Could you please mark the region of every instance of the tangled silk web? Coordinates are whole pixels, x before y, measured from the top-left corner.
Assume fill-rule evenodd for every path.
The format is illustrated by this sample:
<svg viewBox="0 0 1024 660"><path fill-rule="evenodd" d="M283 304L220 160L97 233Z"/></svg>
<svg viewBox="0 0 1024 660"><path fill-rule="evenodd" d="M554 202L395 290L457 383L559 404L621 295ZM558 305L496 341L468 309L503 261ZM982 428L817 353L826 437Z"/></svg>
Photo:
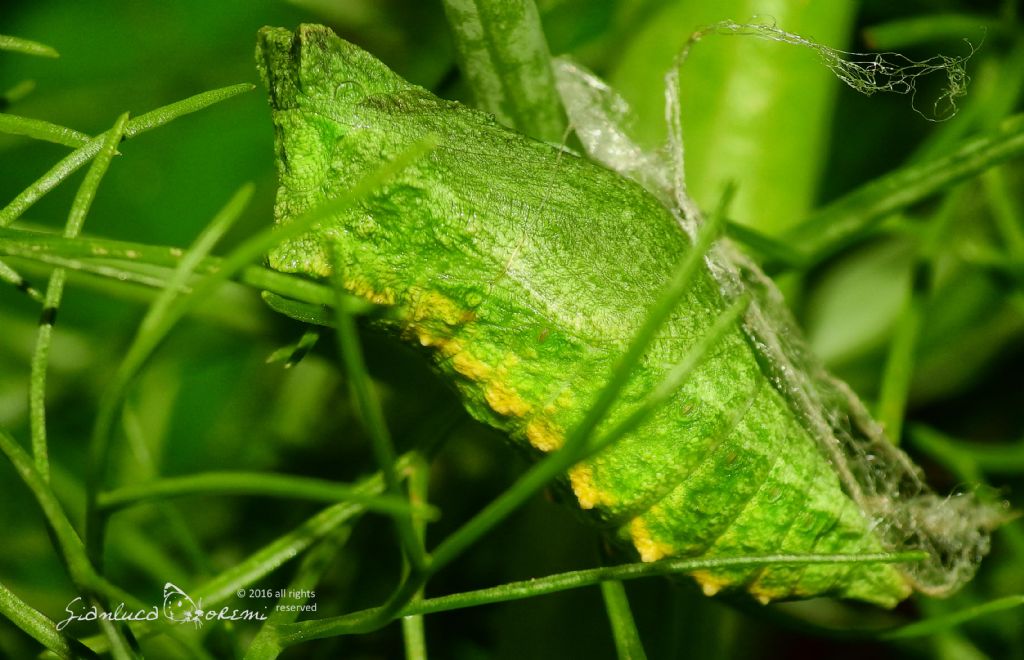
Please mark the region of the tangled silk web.
<svg viewBox="0 0 1024 660"><path fill-rule="evenodd" d="M677 59L676 67L683 63L693 45L710 34L749 36L804 47L815 52L823 64L852 89L868 96L878 92L888 92L910 96L912 108L929 121L944 121L956 115L958 99L965 96L969 79L966 73L966 64L976 49L965 39L970 52L965 56L937 55L922 61L914 61L896 52L864 53L848 52L828 47L796 34L779 29L773 22L741 24L726 20L701 29L692 34ZM933 103L931 116L925 113L917 107L918 81L933 74L946 74L946 84Z"/></svg>
<svg viewBox="0 0 1024 660"><path fill-rule="evenodd" d="M970 492L943 497L929 489L916 465L887 439L864 405L846 385L831 376L806 346L776 286L757 266L726 241L721 241L707 257L708 265L727 300L749 291L754 299L744 320L744 331L760 353L767 375L785 396L838 475L846 491L872 522L880 539L892 551L922 550L930 555L927 561L901 565L909 582L918 590L935 596L951 593L969 580L989 546L989 532L1005 515L1001 508L981 502ZM863 92L890 91L913 95L918 77L937 71L946 71L949 83L936 107L943 101L955 112L955 102L965 91L964 58L938 57L916 63L894 54L867 55L843 53L770 25L737 23L726 21L695 32L666 76L666 117L670 133L665 152L646 151L632 140L624 127L629 105L600 79L566 58L556 58L554 67L558 89L572 125L588 154L600 163L640 183L674 211L683 228L693 237L702 220L700 211L686 193L679 107L678 70L693 45L708 34L746 35L813 48L832 71L853 88Z"/></svg>

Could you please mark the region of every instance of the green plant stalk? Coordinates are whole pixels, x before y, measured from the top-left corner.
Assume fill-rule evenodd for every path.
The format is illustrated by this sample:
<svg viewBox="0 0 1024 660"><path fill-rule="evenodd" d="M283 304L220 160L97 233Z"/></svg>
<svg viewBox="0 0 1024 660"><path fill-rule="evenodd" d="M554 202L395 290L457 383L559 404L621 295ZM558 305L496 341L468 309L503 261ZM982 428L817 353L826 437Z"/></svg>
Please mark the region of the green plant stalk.
<svg viewBox="0 0 1024 660"><path fill-rule="evenodd" d="M808 268L834 254L843 247L868 233L885 217L924 199L957 182L976 176L993 166L1024 153L1024 115L1018 114L1003 121L996 129L961 142L952 153L924 163L904 166L866 184L824 207L785 235L785 242L797 246L802 256L802 267Z"/></svg>
<svg viewBox="0 0 1024 660"><path fill-rule="evenodd" d="M409 615L401 617L401 622L406 660L427 660L428 656L423 615ZM428 504L428 489L430 470L430 464L422 454L413 454L411 465L407 468L409 497L412 504L422 506ZM425 538L428 519L421 515L416 515L413 520L415 535L421 548L425 547ZM410 602L415 603L423 599L423 587L414 594ZM411 567L407 564L404 571L407 577Z"/></svg>
<svg viewBox="0 0 1024 660"><path fill-rule="evenodd" d="M0 227L7 227L43 196L76 171L99 152L108 136L104 133L93 138L60 161L39 179L20 193L4 208L0 211ZM130 139L142 133L164 125L180 117L195 112L253 89L252 84L238 84L198 94L141 115L130 120L124 128L124 139Z"/></svg>
<svg viewBox="0 0 1024 660"><path fill-rule="evenodd" d="M889 631L881 633L878 637L887 640L909 639L933 635L978 618L994 613L1024 606L1024 595L1013 595L989 601L985 603L948 614L930 618Z"/></svg>
<svg viewBox="0 0 1024 660"><path fill-rule="evenodd" d="M37 469L44 480L49 480L49 465L46 426L46 378L55 319L62 300L67 273L63 268L57 268L51 274L46 291L40 325L31 362L29 399L30 403L30 421L33 455ZM64 232L65 238L74 239L79 235L101 182L107 171L123 134L128 120L128 113L123 113L107 133L103 145L86 174L73 200Z"/></svg>
<svg viewBox="0 0 1024 660"><path fill-rule="evenodd" d="M43 294L36 289L16 271L4 262L0 261L0 281L6 282L18 290L23 292L35 301L42 304L44 300Z"/></svg>
<svg viewBox="0 0 1024 660"><path fill-rule="evenodd" d="M57 235L13 229L0 228L0 254L52 264L75 270L80 270L123 281L135 281L154 288L166 288L171 273L157 277L140 274L158 272L160 268L177 268L184 251L176 247L157 246L89 237L72 240ZM334 306L336 296L332 288L296 276L284 274L258 266L247 266L230 278L253 288L268 291L316 306ZM196 274L212 274L223 269L223 258L205 257L195 269ZM374 306L349 296L346 303L354 313L364 312ZM100 264L117 263L117 269Z"/></svg>
<svg viewBox="0 0 1024 660"><path fill-rule="evenodd" d="M3 92L0 96L0 107L8 107L21 100L33 91L35 87L35 82L31 80L23 80Z"/></svg>
<svg viewBox="0 0 1024 660"><path fill-rule="evenodd" d="M899 445L902 435L902 428L913 375L918 342L921 330L924 324L925 298L926 293L914 290L910 295L908 300L896 322L883 372L877 416L886 433L886 437L894 443Z"/></svg>
<svg viewBox="0 0 1024 660"><path fill-rule="evenodd" d="M564 139L566 124L551 67L551 57L534 0L444 0L444 8L454 37L460 65L480 108L492 114L504 125L541 140L560 142Z"/></svg>
<svg viewBox="0 0 1024 660"><path fill-rule="evenodd" d="M97 506L103 510L119 509L154 500L191 496L236 495L255 495L325 502L345 501L361 505L368 510L395 516L406 516L414 512L435 520L439 514L435 508L425 505L414 507L405 498L391 495L374 496L365 494L364 490L356 485L343 484L327 480L268 473L224 472L206 472L178 477L169 477L100 493L97 499Z"/></svg>
<svg viewBox="0 0 1024 660"><path fill-rule="evenodd" d="M976 466L978 470L991 475L1013 475L1024 473L1024 441L1018 440L1015 442L996 445L967 442L956 442L955 447L955 456L959 459L967 459L970 464ZM980 480L980 472L971 475L978 474L979 478L964 479L972 483ZM927 436L929 440L941 439L941 436ZM922 434L920 443L924 444L926 436ZM928 444L937 451L938 446ZM946 443L953 441L945 438Z"/></svg>
<svg viewBox="0 0 1024 660"><path fill-rule="evenodd" d="M91 136L70 128L58 125L42 120L18 116L0 112L0 132L15 135L21 135L74 148L82 147L91 140Z"/></svg>
<svg viewBox="0 0 1024 660"><path fill-rule="evenodd" d="M91 651L74 640L70 639L57 629L55 623L45 615L22 600L2 583L0 583L0 613L7 618L16 626L55 654L61 658L71 659L77 655L83 657L96 657Z"/></svg>
<svg viewBox="0 0 1024 660"><path fill-rule="evenodd" d="M620 660L646 660L646 655L629 605L628 598L623 583L617 580L609 580L600 583L600 587L612 630L617 655Z"/></svg>
<svg viewBox="0 0 1024 660"><path fill-rule="evenodd" d="M337 282L334 289L339 293L336 308L337 330L337 341L354 409L357 413L371 440L371 448L384 478L386 492L394 498L405 499L400 478L395 467L397 457L381 406L365 364L354 318L344 307L344 288ZM428 559L416 532L412 513L407 510L393 519L403 551L403 557L409 562L414 573L420 573L425 569Z"/></svg>
<svg viewBox="0 0 1024 660"><path fill-rule="evenodd" d="M1004 169L996 167L986 171L982 177L982 181L987 197L994 221L1005 246L1007 255L1012 259L1024 262L1024 211L1018 198L1012 194L1008 188Z"/></svg>
<svg viewBox="0 0 1024 660"><path fill-rule="evenodd" d="M195 571L202 575L210 575L215 572L211 563L183 514L172 503L158 502L155 507L163 517L175 540ZM139 477L150 480L158 477L159 472L152 453L149 448L140 420L131 404L123 406L121 425L126 439L140 472ZM175 584L181 584L186 581L182 581Z"/></svg>
<svg viewBox="0 0 1024 660"><path fill-rule="evenodd" d="M928 427L915 424L910 430L910 437L916 447L951 470L959 479L966 483L978 484L985 483L984 474L974 457L966 452L969 443L956 442L952 439Z"/></svg>
<svg viewBox="0 0 1024 660"><path fill-rule="evenodd" d="M320 337L320 332L317 330L306 330L297 342L285 346L274 351L266 360L268 364L282 361L284 368L290 368L302 360L316 344ZM262 296L266 299L266 295Z"/></svg>
<svg viewBox="0 0 1024 660"><path fill-rule="evenodd" d="M770 566L800 566L846 564L868 564L897 563L919 561L927 557L923 552L910 553L849 555L775 555L760 557L729 557L663 560L647 563L641 562L568 572L545 577L509 583L501 586L428 599L406 606L399 615L428 614L536 597L572 589L594 586L608 580L625 580L690 573L703 570ZM368 610L343 616L283 625L276 629L279 641L284 647L314 639L360 632L359 622L374 616L378 610Z"/></svg>

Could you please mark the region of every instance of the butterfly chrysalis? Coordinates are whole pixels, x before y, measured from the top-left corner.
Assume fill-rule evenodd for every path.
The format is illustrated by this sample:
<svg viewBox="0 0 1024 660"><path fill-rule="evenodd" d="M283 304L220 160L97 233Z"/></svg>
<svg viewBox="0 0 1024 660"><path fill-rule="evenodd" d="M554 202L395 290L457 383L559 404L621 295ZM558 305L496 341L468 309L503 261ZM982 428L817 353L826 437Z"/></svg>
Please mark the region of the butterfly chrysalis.
<svg viewBox="0 0 1024 660"><path fill-rule="evenodd" d="M680 225L677 211L636 183L582 157L505 129L489 116L408 83L369 54L322 27L306 25L294 32L266 27L259 34L257 62L270 94L280 178L275 220L282 224L344 191L349 184L430 134L439 146L351 208L304 237L283 244L269 256L272 268L319 277L334 276L349 294L402 310L379 323L429 353L440 374L457 389L469 414L538 455L557 449L593 400L691 241ZM762 601L830 594L891 606L917 588L937 593L959 587L987 546L969 496L947 502L926 490L909 460L895 448L872 450L872 460L886 465L863 474L853 454L868 454L863 445L830 431L850 424L856 411L838 419L782 376L789 366L772 360L775 336L750 317L730 328L667 402L619 442L570 470L563 480L580 507L647 561L673 556L725 556L788 553L864 553L926 548L934 558L919 569L883 564L753 568L707 571L696 576L706 593L740 587ZM598 429L599 434L621 422L708 331L730 301L725 280L743 288L758 285L739 271L731 280L701 268Z"/></svg>

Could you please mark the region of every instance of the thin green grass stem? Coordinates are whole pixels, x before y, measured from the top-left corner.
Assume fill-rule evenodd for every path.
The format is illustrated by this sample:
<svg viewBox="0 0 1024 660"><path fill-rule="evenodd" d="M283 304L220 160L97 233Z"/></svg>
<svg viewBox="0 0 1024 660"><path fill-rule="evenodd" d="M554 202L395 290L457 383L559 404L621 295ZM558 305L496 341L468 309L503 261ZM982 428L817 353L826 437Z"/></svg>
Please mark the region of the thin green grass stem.
<svg viewBox="0 0 1024 660"><path fill-rule="evenodd" d="M401 618L401 623L406 660L427 660L428 656L423 615L408 615ZM407 469L409 498L412 505L428 505L429 472L430 466L425 457L417 453L413 455L412 462ZM425 538L428 519L421 515L415 515L413 521L414 531L421 548L425 547ZM415 604L423 599L423 588L421 587L410 601ZM406 572L412 568L407 565Z"/></svg>
<svg viewBox="0 0 1024 660"><path fill-rule="evenodd" d="M44 295L34 287L14 269L3 261L0 261L0 280L9 284L18 290L23 292L35 301L41 304L44 302Z"/></svg>
<svg viewBox="0 0 1024 660"><path fill-rule="evenodd" d="M57 630L56 625L51 619L22 600L2 583L0 583L0 614L6 617L16 626L60 658L70 659L76 657L94 658L98 657L86 647Z"/></svg>
<svg viewBox="0 0 1024 660"><path fill-rule="evenodd" d="M369 436L372 451L384 478L386 492L395 498L405 499L400 477L394 467L397 457L381 406L365 364L354 317L344 309L343 299L339 298L336 308L337 330L337 340L345 374L354 408ZM422 572L428 560L422 544L418 541L412 515L406 511L406 515L395 516L394 522L404 555L414 572ZM337 291L343 291L341 284L338 280L335 285ZM335 276L341 277L340 269Z"/></svg>
<svg viewBox="0 0 1024 660"><path fill-rule="evenodd" d="M949 193L939 211L929 224L915 256L909 294L906 302L897 319L883 371L877 413L889 440L897 445L901 442L903 425L916 363L919 339L925 323L925 315L929 300L932 295L934 274L937 262L947 248L949 229L956 218L961 199L957 190Z"/></svg>
<svg viewBox="0 0 1024 660"><path fill-rule="evenodd" d="M18 116L0 112L0 133L23 136L75 148L82 147L92 139L89 135L73 129L48 122L43 120Z"/></svg>
<svg viewBox="0 0 1024 660"><path fill-rule="evenodd" d="M35 346L31 361L30 388L29 392L31 440L36 467L44 480L49 480L49 465L47 441L45 400L46 392L46 378L55 317L61 304L67 273L63 268L57 268L51 273L45 295L44 304ZM100 184L109 167L128 120L128 114L124 113L116 121L111 130L107 131L103 146L87 172L72 203L63 235L70 239L76 238L81 231Z"/></svg>
<svg viewBox="0 0 1024 660"><path fill-rule="evenodd" d="M627 595L623 583L618 580L610 580L599 583L611 627L618 659L623 660L646 660L646 655L629 604Z"/></svg>
<svg viewBox="0 0 1024 660"><path fill-rule="evenodd" d="M810 268L857 239L866 235L885 217L929 197L955 183L976 176L993 166L1024 153L1024 114L1018 114L1004 120L996 129L963 141L949 154L927 162L901 167L854 190L816 212L786 235L784 242L798 246L803 258L802 268Z"/></svg>
<svg viewBox="0 0 1024 660"><path fill-rule="evenodd" d="M575 571L539 578L510 583L501 586L428 599L406 606L399 614L429 614L530 598L572 589L594 586L606 580L624 580L691 573L695 571L768 566L802 566L824 564L852 564L895 563L920 561L926 558L926 554L919 552L890 554L830 555L825 554L671 559L648 563L635 563ZM366 620L374 620L380 607L337 617L296 623L280 627L277 631L280 643L285 646L319 638L364 632Z"/></svg>
<svg viewBox="0 0 1024 660"><path fill-rule="evenodd" d="M0 211L0 227L7 227L43 196L76 171L99 152L108 136L104 133L93 138L60 161L40 178L20 193L4 208ZM142 133L164 125L182 116L198 111L247 91L254 89L253 85L246 83L226 87L202 93L165 106L131 119L124 128L124 139L130 139Z"/></svg>
<svg viewBox="0 0 1024 660"><path fill-rule="evenodd" d="M322 502L348 502L360 504L368 510L395 516L407 516L414 512L430 519L436 519L439 515L436 509L428 505L414 506L405 498L388 495L375 496L366 494L357 486L320 479L270 473L222 472L208 472L178 477L169 477L136 485L126 486L99 494L97 504L101 510L110 511L146 502L193 496L253 495Z"/></svg>
<svg viewBox="0 0 1024 660"><path fill-rule="evenodd" d="M160 289L167 288L171 273L167 269L177 268L184 252L178 247L157 246L89 237L73 240L51 234L25 230L0 228L0 254L56 265L72 270L78 270L121 281L129 281ZM255 289L265 290L312 305L334 307L336 296L332 288L294 275L280 273L258 266L247 266L230 278ZM195 274L208 275L224 270L223 258L205 257L195 269ZM376 307L353 297L346 297L346 304L353 313L363 313ZM118 264L114 268L106 264Z"/></svg>
<svg viewBox="0 0 1024 660"><path fill-rule="evenodd" d="M982 177L982 181L994 222L1004 245L1008 256L1013 260L1024 261L1024 209L1021 204L1018 190L1016 195L1011 193L1008 186L1003 168L991 168Z"/></svg>
<svg viewBox="0 0 1024 660"><path fill-rule="evenodd" d="M947 631L970 621L995 613L1024 606L1024 595L1012 595L947 614L932 617L888 631L879 634L878 638L887 640L910 639L933 635L937 633Z"/></svg>
<svg viewBox="0 0 1024 660"><path fill-rule="evenodd" d="M937 13L900 19L872 26L864 30L864 40L872 50L900 50L942 41L960 41L966 38L980 44L987 36L1007 34L1010 26L1004 22L998 21L985 16L962 13Z"/></svg>

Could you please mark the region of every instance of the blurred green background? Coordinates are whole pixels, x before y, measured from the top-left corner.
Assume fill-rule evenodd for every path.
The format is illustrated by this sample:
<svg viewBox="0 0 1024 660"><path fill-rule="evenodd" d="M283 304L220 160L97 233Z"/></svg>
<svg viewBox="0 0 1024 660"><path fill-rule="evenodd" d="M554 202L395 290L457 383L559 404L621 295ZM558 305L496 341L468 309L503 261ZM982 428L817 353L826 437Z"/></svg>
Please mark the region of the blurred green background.
<svg viewBox="0 0 1024 660"><path fill-rule="evenodd" d="M964 38L981 47L968 64L973 83L956 119L929 123L898 95L863 97L837 83L811 51L735 36L707 37L684 68L681 92L690 185L698 202L709 207L726 179L738 182L734 220L780 237L815 208L904 163L931 159L1020 109L1024 69L1024 38L1014 2L950 0L727 0L723 2L614 0L538 0L552 54L571 53L620 90L636 111L633 133L650 147L664 139L662 74L694 28L719 20L773 17L780 27L849 50L896 49L916 58L970 52ZM910 397L907 427L935 429L946 436L907 433L907 446L940 492L968 486L980 476L1019 509L1024 474L1024 311L1019 280L974 264L972 248L1014 255L1004 223L1020 222L1022 167L1018 160L912 208L880 232L805 272L786 275L781 283L816 352L869 403L875 401L894 324L906 303L923 226L943 214L952 214L927 306ZM252 53L258 27L320 21L378 56L402 75L448 98L473 101L459 70L439 0L110 2L7 2L0 16L0 32L43 41L62 53L57 61L0 52L0 92L30 78L36 89L6 110L97 134L126 109L135 115L201 91L240 82L257 82ZM219 469L263 470L351 480L374 469L365 438L352 417L331 340L289 371L264 360L273 350L300 337L304 328L269 311L252 292L233 285L174 331L131 392L126 425L153 455L163 476ZM241 183L256 182L256 198L223 246L223 250L271 222L275 180L270 119L264 93L261 88L123 143L86 223L87 235L186 247ZM902 643L840 641L803 631L767 612L703 598L686 581L648 580L627 585L650 657L736 658L809 657L1024 657L1024 614L1016 609L935 638ZM109 574L147 602L158 603L168 579L187 590L312 515L316 505L250 498L195 498L174 502L180 525L148 505L117 514L109 536ZM416 355L370 332L364 336L371 373L378 381L392 431L402 447L453 425L431 475L431 498L444 512L428 538L438 540L513 481L526 465L497 435L460 417L453 397ZM84 450L99 397L151 294L140 288L73 275L60 312L51 364L48 406L55 487L76 522L81 515ZM427 617L427 644L436 658L614 657L611 636L597 589ZM598 563L602 542L567 511L539 498L434 580L428 592L436 596ZM58 619L73 594L33 501L7 463L0 461L0 580L38 609ZM937 614L1024 590L1024 541L1016 523L995 535L992 553L974 584L949 602L909 601L893 615L830 601L786 606L786 616L849 627ZM386 519L363 519L317 591L320 617L380 602L393 582L399 555ZM27 439L27 386L39 306L7 286L0 289L0 426ZM0 202L5 204L67 152L64 147L0 134ZM370 635L321 641L292 649L285 657L397 658L403 651L397 626ZM30 209L23 220L55 229L64 224L81 172ZM0 652L16 659L38 653L37 645L6 621L0 621ZM253 630L242 627L214 631L207 643L217 656L230 657ZM129 443L122 443L112 480L127 484L141 477ZM925 79L916 103L927 112L940 80ZM175 657L176 649L155 639L145 648L152 657ZM15 262L33 282L45 282L46 268ZM272 589L287 583L289 565L259 584ZM975 461L977 446L1017 460Z"/></svg>

